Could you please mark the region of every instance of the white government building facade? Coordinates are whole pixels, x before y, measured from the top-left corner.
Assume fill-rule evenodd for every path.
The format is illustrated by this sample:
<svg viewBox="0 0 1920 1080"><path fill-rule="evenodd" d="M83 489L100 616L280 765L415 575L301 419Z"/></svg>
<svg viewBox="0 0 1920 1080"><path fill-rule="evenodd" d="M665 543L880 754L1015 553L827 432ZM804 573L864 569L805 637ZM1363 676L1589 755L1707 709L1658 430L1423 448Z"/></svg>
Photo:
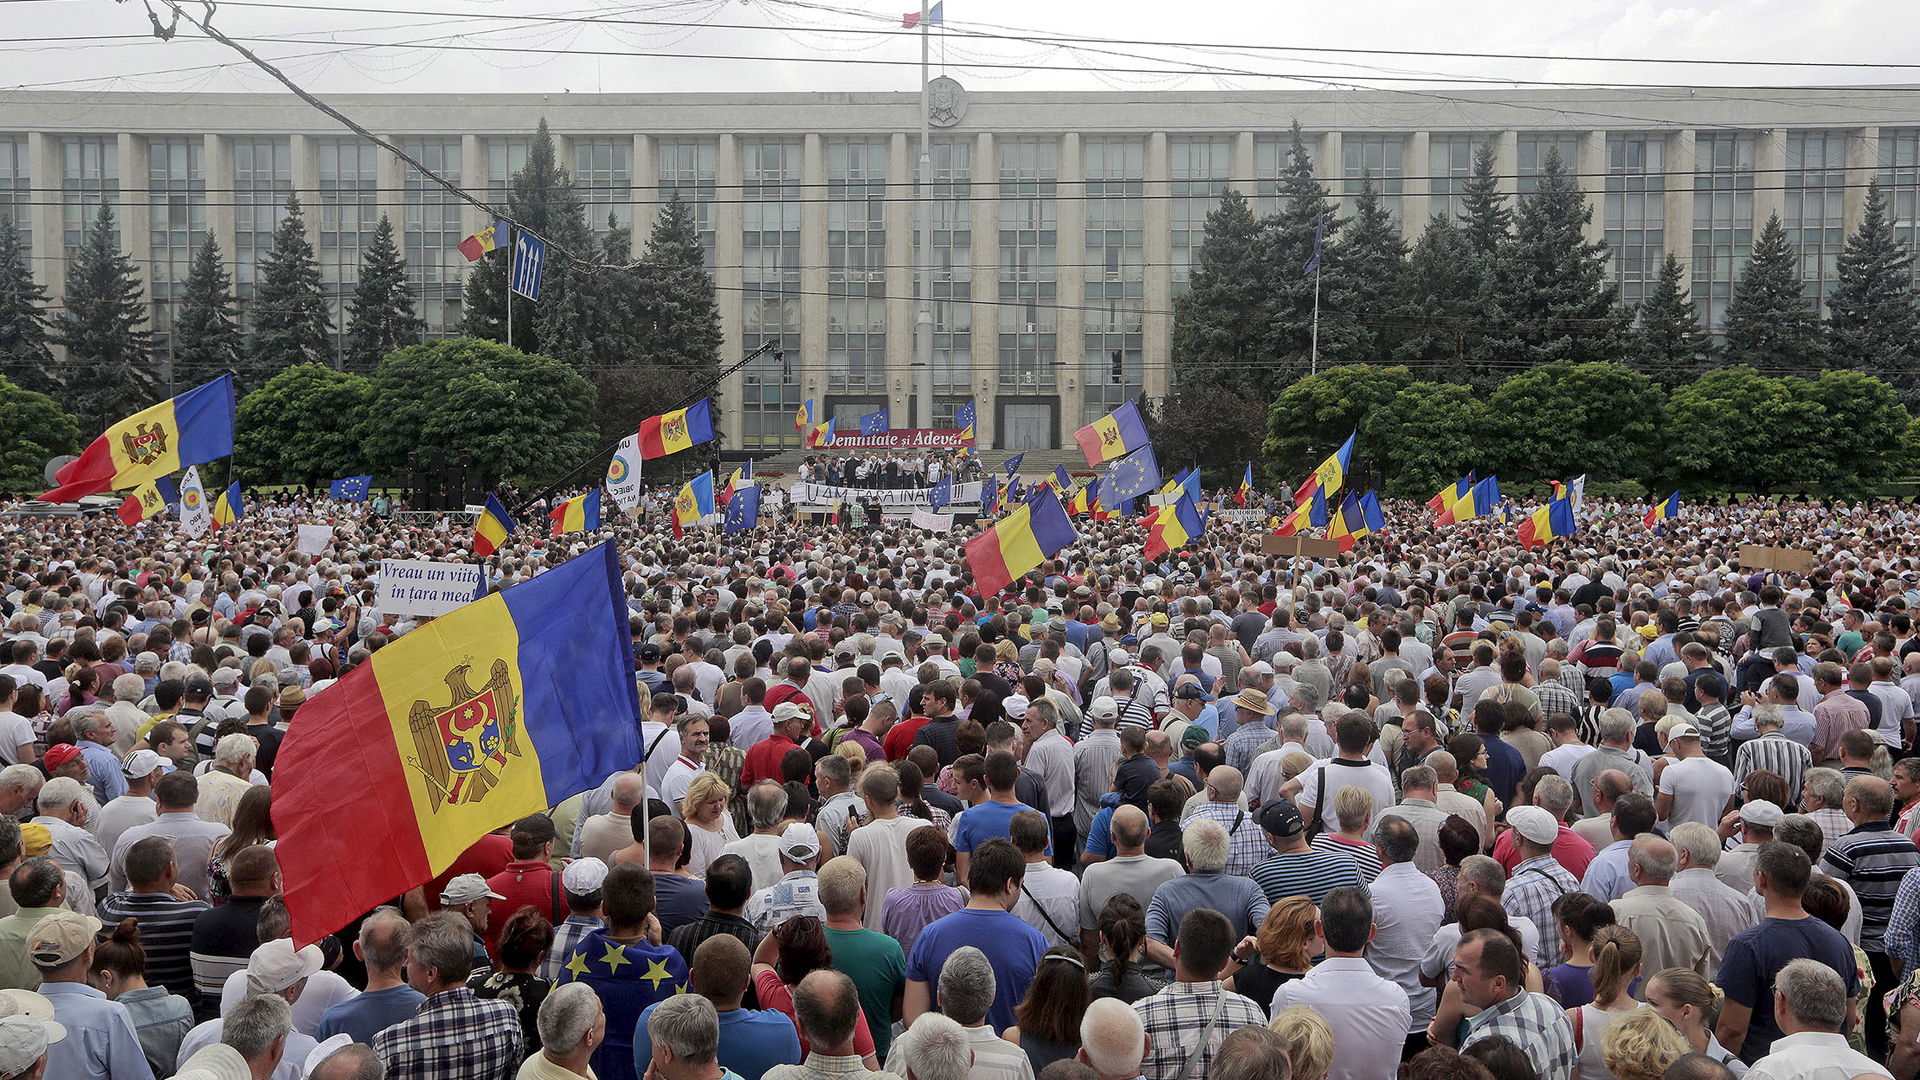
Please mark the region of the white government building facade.
<svg viewBox="0 0 1920 1080"><path fill-rule="evenodd" d="M1302 123L1318 175L1340 194L1368 170L1411 240L1433 215L1456 212L1475 146L1492 138L1504 188L1524 192L1552 146L1575 168L1594 208L1589 234L1610 244L1613 274L1629 301L1644 294L1669 251L1689 265L1694 298L1717 326L1757 228L1776 210L1801 252L1810 297L1832 288L1837 255L1875 175L1891 188L1900 233L1912 245L1920 193L1920 102L1912 88L1201 92L969 93L953 83L934 108L932 235L935 313L933 427L949 426L955 408L976 399L981 445L1017 449L1070 445L1073 429L1131 397L1165 395L1170 385L1171 312L1220 192L1233 187L1271 212L1293 120ZM915 241L913 203L920 97L914 93L768 94L339 95L329 102L465 189L500 205L539 120L548 120L598 233L612 216L635 227L637 251L660 204L675 194L694 206L722 312L725 365L770 340L781 348L727 379L717 401L732 450L797 445L793 412L809 396L846 421L888 405L897 428L912 416ZM233 267L243 314L287 192L300 195L339 329L363 251L384 211L397 229L421 312L434 336L457 334L466 261L455 248L487 218L379 148L288 95L0 92L0 209L25 231L37 275L58 302L67 258L103 196L116 206L122 244L146 276L160 356L194 249L211 232Z"/></svg>

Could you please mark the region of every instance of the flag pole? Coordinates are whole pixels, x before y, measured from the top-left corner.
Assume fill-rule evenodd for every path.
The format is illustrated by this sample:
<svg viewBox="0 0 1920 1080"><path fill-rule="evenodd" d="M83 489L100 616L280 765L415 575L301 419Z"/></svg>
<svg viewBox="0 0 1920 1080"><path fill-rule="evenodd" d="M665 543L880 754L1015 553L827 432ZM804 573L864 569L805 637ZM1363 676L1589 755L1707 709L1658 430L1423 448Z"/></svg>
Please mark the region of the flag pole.
<svg viewBox="0 0 1920 1080"><path fill-rule="evenodd" d="M932 262L930 124L930 0L921 0L921 13L918 25L922 35L918 180L915 189L916 258L915 263L918 294L914 318L915 326L912 394L918 405L909 412L914 427L931 428L933 407L933 351Z"/></svg>
<svg viewBox="0 0 1920 1080"><path fill-rule="evenodd" d="M506 343L509 348L513 348L513 316L512 301L513 289L512 285L513 267L513 229L509 225L508 236L508 269L505 277L506 325ZM1316 321L1317 319L1317 290L1316 292Z"/></svg>
<svg viewBox="0 0 1920 1080"><path fill-rule="evenodd" d="M1317 375L1317 352L1318 328L1320 308L1321 256L1316 246L1314 273L1314 302L1312 320L1310 359L1310 376Z"/></svg>

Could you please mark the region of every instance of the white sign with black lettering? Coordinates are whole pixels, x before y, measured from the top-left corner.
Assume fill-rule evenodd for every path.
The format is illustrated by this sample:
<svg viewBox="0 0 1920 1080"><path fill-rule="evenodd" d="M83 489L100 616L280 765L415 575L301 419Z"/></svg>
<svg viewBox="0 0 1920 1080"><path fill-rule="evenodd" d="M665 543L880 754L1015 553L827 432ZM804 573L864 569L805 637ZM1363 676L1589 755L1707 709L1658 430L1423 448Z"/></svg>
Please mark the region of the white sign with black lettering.
<svg viewBox="0 0 1920 1080"><path fill-rule="evenodd" d="M483 596L485 586L483 568L477 565L416 560L381 560L378 580L376 605L383 614L402 614L442 616Z"/></svg>

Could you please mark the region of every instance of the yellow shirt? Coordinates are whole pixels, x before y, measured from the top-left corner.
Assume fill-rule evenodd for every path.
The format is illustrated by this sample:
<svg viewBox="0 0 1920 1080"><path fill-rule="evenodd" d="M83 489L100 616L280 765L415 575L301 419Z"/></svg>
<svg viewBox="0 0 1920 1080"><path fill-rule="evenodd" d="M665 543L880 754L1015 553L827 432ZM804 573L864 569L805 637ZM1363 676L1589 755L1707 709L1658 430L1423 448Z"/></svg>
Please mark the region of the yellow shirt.
<svg viewBox="0 0 1920 1080"><path fill-rule="evenodd" d="M549 1059L543 1050L535 1053L524 1062L516 1075L516 1080L596 1080L590 1066L584 1073L578 1073L560 1066Z"/></svg>

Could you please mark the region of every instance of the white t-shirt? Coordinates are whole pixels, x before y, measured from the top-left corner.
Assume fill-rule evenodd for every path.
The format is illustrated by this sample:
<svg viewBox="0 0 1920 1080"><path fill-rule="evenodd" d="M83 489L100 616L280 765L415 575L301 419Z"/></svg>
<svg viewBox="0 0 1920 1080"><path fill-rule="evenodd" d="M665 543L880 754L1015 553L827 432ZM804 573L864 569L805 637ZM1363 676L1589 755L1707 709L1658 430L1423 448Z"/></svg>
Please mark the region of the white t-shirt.
<svg viewBox="0 0 1920 1080"><path fill-rule="evenodd" d="M1421 966L1421 973L1431 980L1450 974L1455 950L1463 936L1459 923L1444 924L1436 933ZM1521 936L1525 957L1531 959L1539 954L1540 930L1530 918L1509 913L1508 921Z"/></svg>
<svg viewBox="0 0 1920 1080"><path fill-rule="evenodd" d="M1667 820L1671 823L1695 821L1716 827L1735 788L1733 775L1726 767L1703 756L1676 761L1666 766L1662 772L1658 787L1658 794L1673 796L1673 805Z"/></svg>
<svg viewBox="0 0 1920 1080"><path fill-rule="evenodd" d="M1592 752L1594 748L1581 743L1571 743L1556 747L1541 756L1539 764L1547 766L1564 778L1571 780L1574 769L1580 759Z"/></svg>
<svg viewBox="0 0 1920 1080"><path fill-rule="evenodd" d="M1385 767L1373 761L1353 762L1335 758L1317 763L1300 776L1302 787L1294 800L1303 818L1310 820L1320 797L1324 779L1325 805L1318 808L1328 832L1341 831L1345 828L1336 810L1338 792L1344 787L1357 786L1365 788L1373 797L1374 815L1365 825L1365 830L1371 830L1374 821L1396 803L1391 776Z"/></svg>
<svg viewBox="0 0 1920 1080"><path fill-rule="evenodd" d="M30 746L36 741L30 720L12 711L0 711L0 761L9 765L26 763L18 758L17 748L22 745Z"/></svg>

